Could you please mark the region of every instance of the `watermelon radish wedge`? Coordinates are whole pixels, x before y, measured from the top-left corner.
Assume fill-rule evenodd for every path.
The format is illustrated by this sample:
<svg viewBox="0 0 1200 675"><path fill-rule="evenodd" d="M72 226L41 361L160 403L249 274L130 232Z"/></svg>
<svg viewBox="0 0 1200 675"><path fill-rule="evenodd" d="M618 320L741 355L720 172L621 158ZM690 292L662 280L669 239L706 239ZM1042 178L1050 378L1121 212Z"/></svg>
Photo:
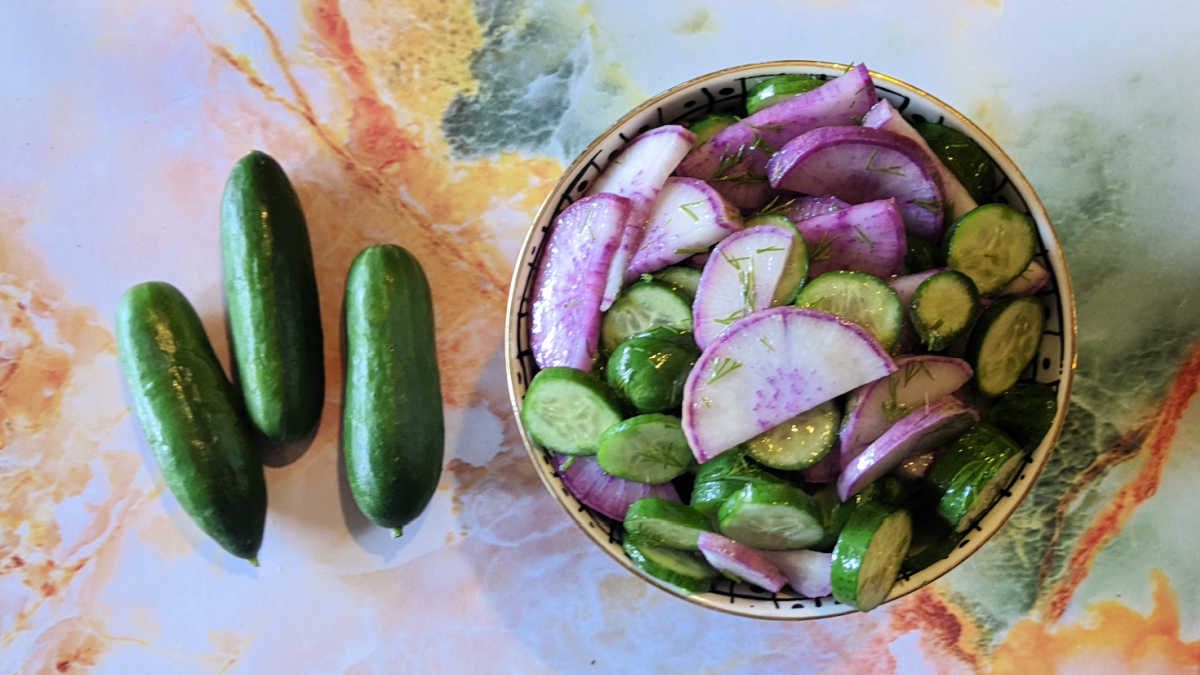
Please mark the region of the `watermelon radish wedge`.
<svg viewBox="0 0 1200 675"><path fill-rule="evenodd" d="M631 206L628 199L609 194L600 194L583 198L568 206L555 220L534 285L531 318L531 347L536 361L541 368L561 366L588 371L597 356L603 294L614 255L619 247Z"/></svg>
<svg viewBox="0 0 1200 675"><path fill-rule="evenodd" d="M964 405L952 396L946 396L926 406L919 408L890 428L846 465L837 482L838 497L844 502L874 481L898 466L906 459L951 441L964 432L979 419L978 413Z"/></svg>
<svg viewBox="0 0 1200 675"><path fill-rule="evenodd" d="M762 311L738 321L704 350L685 383L682 416L683 429L695 457L702 463L813 407L853 389L893 373L896 367L889 355L871 335L858 326L821 311L787 306Z"/></svg>
<svg viewBox="0 0 1200 675"><path fill-rule="evenodd" d="M699 536L698 544L700 552L712 567L746 582L772 592L779 592L787 582L787 577L760 551L718 534L703 531Z"/></svg>
<svg viewBox="0 0 1200 675"><path fill-rule="evenodd" d="M649 130L636 138L613 159L600 177L594 182L589 191L590 196L605 193L614 194L629 199L630 207L619 247L613 255L600 308L605 311L616 299L625 280L625 274L631 260L640 246L645 235L647 219L662 187L680 161L692 147L695 135L680 125L666 125Z"/></svg>
<svg viewBox="0 0 1200 675"><path fill-rule="evenodd" d="M852 205L835 197L806 197L795 198L784 211L784 215L795 223L815 217L835 213Z"/></svg>
<svg viewBox="0 0 1200 675"><path fill-rule="evenodd" d="M763 551L764 556L778 567L787 579L790 586L802 596L813 598L825 597L832 593L831 575L832 553L801 549L788 551Z"/></svg>
<svg viewBox="0 0 1200 675"><path fill-rule="evenodd" d="M842 466L846 467L860 452L884 433L894 423L916 409L956 391L971 379L973 372L967 362L956 358L930 355L899 358L895 361L896 371L886 379L873 382L853 393L847 402L843 425L839 434Z"/></svg>
<svg viewBox="0 0 1200 675"><path fill-rule="evenodd" d="M710 185L699 179L676 177L667 179L648 217L645 235L625 274L625 283L631 283L643 274L655 272L708 249L727 236L742 229L742 220L739 212Z"/></svg>
<svg viewBox="0 0 1200 675"><path fill-rule="evenodd" d="M887 277L901 272L907 247L905 226L894 199L884 199L855 205L822 215L816 215L795 223L805 242L810 255L809 278L815 278L829 271L842 270L857 270L881 277Z"/></svg>
<svg viewBox="0 0 1200 675"><path fill-rule="evenodd" d="M765 168L772 187L815 195L831 195L852 203L895 198L909 233L931 242L939 241L943 231L944 200L936 164L915 141L892 132L862 127L833 126L815 129L797 136L772 157Z"/></svg>
<svg viewBox="0 0 1200 675"><path fill-rule="evenodd" d="M703 270L693 304L693 327L696 344L703 349L738 320L759 311L790 300L803 280L806 257L804 242L793 233L776 226L758 226L739 232L724 239L714 249Z"/></svg>

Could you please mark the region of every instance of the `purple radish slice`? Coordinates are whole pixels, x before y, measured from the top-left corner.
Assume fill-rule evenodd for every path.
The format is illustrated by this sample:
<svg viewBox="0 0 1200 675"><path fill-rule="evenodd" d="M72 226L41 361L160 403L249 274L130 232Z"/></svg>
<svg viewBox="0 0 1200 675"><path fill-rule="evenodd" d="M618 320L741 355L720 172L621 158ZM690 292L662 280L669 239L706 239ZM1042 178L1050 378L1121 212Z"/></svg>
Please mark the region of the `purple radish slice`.
<svg viewBox="0 0 1200 675"><path fill-rule="evenodd" d="M879 437L894 423L915 409L956 391L969 381L974 373L967 362L957 358L930 355L898 358L895 362L896 371L887 378L873 382L854 392L848 399L842 427L839 435L842 468L865 448Z"/></svg>
<svg viewBox="0 0 1200 675"><path fill-rule="evenodd" d="M648 216L645 236L633 257L625 276L625 282L630 283L645 273L651 273L707 250L730 234L742 229L742 220L739 212L731 205L710 185L698 179L674 177L666 180Z"/></svg>
<svg viewBox="0 0 1200 675"><path fill-rule="evenodd" d="M817 197L806 196L795 198L783 213L795 223L817 216L827 215L848 208L850 204L835 197Z"/></svg>
<svg viewBox="0 0 1200 675"><path fill-rule="evenodd" d="M945 396L913 412L895 424L845 466L837 482L838 497L844 502L875 480L897 467L907 458L947 443L963 433L980 418L978 413L952 396Z"/></svg>
<svg viewBox="0 0 1200 675"><path fill-rule="evenodd" d="M772 157L767 166L768 176L773 187L809 194L832 195L852 203L860 203L880 199L895 198L909 234L934 242L939 241L943 231L943 197L936 165L915 141L888 131L858 127L839 126L815 129L796 137Z"/></svg>
<svg viewBox="0 0 1200 675"><path fill-rule="evenodd" d="M764 109L720 131L708 141L688 154L680 164L676 173L738 187L724 194L741 209L753 209L765 203L770 194L764 170L771 155L791 139L809 130L826 126L855 124L878 99L867 68L860 64L813 90Z"/></svg>
<svg viewBox="0 0 1200 675"><path fill-rule="evenodd" d="M948 268L936 268L912 274L900 276L889 280L887 284L896 292L907 311L917 287L925 280L937 273L943 271Z"/></svg>
<svg viewBox="0 0 1200 675"><path fill-rule="evenodd" d="M627 267L640 245L645 234L647 218L664 183L691 147L694 139L694 133L679 125L665 125L645 132L628 144L591 186L589 194L609 193L628 198L631 205L619 247L613 256L600 308L606 311L618 295L624 282Z"/></svg>
<svg viewBox="0 0 1200 675"><path fill-rule="evenodd" d="M885 377L897 368L879 342L861 327L822 311L786 306L762 311L738 321L704 350L685 383L682 414L683 429L695 457L702 463L813 407L864 384Z"/></svg>
<svg viewBox="0 0 1200 675"><path fill-rule="evenodd" d="M1034 295L1048 284L1051 275L1048 269L1035 258L1029 264L1022 274L1009 283L997 293L1002 296L1017 295Z"/></svg>
<svg viewBox="0 0 1200 675"><path fill-rule="evenodd" d="M618 248L631 207L629 200L610 194L599 194L580 199L558 214L545 245L543 257L534 285L531 318L531 347L536 361L541 368L562 366L588 371L596 358L601 318L602 299L612 260Z"/></svg>
<svg viewBox="0 0 1200 675"><path fill-rule="evenodd" d="M898 477L905 480L914 481L922 479L927 474L930 467L940 452L939 450L913 456L906 459L892 472Z"/></svg>
<svg viewBox="0 0 1200 675"><path fill-rule="evenodd" d="M803 480L808 483L823 484L835 481L841 469L840 453L837 443L822 460L815 465L802 471Z"/></svg>
<svg viewBox="0 0 1200 675"><path fill-rule="evenodd" d="M762 551L763 555L776 566L787 579L789 585L800 595L811 598L820 598L832 594L831 576L832 554L823 552L808 550L793 550L791 551Z"/></svg>
<svg viewBox="0 0 1200 675"><path fill-rule="evenodd" d="M730 203L740 210L753 210L766 203L774 192L769 184L764 180L753 182L709 181L712 186Z"/></svg>
<svg viewBox="0 0 1200 675"><path fill-rule="evenodd" d="M972 210L978 205L954 174L943 164L924 139L887 100L881 99L864 116L862 126L889 131L909 138L921 146L937 169L946 202L945 211L948 219L953 221Z"/></svg>
<svg viewBox="0 0 1200 675"><path fill-rule="evenodd" d="M774 593L780 591L787 582L787 578L761 551L744 545L721 535L709 532L702 532L699 536L699 550L710 565L720 571L725 572L748 583Z"/></svg>
<svg viewBox="0 0 1200 675"><path fill-rule="evenodd" d="M670 483L654 485L633 482L611 476L602 470L594 456L571 456L556 454L555 465L567 488L581 503L610 518L623 521L630 505L641 499L651 497L676 502L680 501L677 491Z"/></svg>
<svg viewBox="0 0 1200 675"><path fill-rule="evenodd" d="M907 247L905 226L894 199L886 199L859 204L827 214L810 217L795 223L809 251L809 278L815 278L829 271L842 270L857 270L885 278L899 272L902 268Z"/></svg>
<svg viewBox="0 0 1200 675"><path fill-rule="evenodd" d="M803 281L803 246L797 249L797 235L780 227L760 226L739 232L724 239L715 248L703 270L693 304L693 329L696 343L702 350L739 319L774 305Z"/></svg>

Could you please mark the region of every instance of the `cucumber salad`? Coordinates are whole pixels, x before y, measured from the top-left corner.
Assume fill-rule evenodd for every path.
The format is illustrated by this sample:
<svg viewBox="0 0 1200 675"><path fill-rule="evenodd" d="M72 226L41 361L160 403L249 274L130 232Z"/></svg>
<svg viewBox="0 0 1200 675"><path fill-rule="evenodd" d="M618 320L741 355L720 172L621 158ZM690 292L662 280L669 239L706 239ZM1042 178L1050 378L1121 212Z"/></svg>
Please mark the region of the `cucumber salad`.
<svg viewBox="0 0 1200 675"><path fill-rule="evenodd" d="M1043 305L1033 296L1051 280L1031 218L992 200L998 171L986 153L962 133L938 124L910 123L877 94L867 69L861 64L830 80L786 74L766 79L748 93L745 116L711 115L690 125L657 126L631 141L584 195L557 215L533 283L530 345L540 370L529 384L519 415L532 441L554 454L557 471L579 502L623 524L623 549L639 569L684 593L706 592L720 575L776 593L788 586L801 597L826 597L866 612L885 600L900 574L912 574L945 557L1011 483L1055 419L1055 391L1046 385L1020 381L1037 352L1043 328Z"/></svg>

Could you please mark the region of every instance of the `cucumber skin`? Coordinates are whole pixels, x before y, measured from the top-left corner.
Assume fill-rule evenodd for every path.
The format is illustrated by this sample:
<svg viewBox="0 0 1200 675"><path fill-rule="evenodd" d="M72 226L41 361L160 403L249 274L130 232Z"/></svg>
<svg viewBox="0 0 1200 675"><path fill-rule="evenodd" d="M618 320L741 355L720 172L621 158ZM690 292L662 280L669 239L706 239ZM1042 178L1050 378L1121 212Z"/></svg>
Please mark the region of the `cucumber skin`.
<svg viewBox="0 0 1200 675"><path fill-rule="evenodd" d="M942 491L937 507L938 514L953 528L957 530L959 522L972 506L979 495L980 488L992 477L1004 462L1025 451L1002 431L988 423L978 423L961 436L931 467L928 475L929 482Z"/></svg>
<svg viewBox="0 0 1200 675"><path fill-rule="evenodd" d="M224 286L228 307L233 352L248 416L260 433L274 441L292 441L310 434L319 421L325 395L322 331L311 244L299 200L280 164L264 153L254 150L235 164L226 182L221 207L221 237Z"/></svg>
<svg viewBox="0 0 1200 675"><path fill-rule="evenodd" d="M843 528L834 549L831 578L833 596L837 601L857 608L863 611L869 611L873 607L860 607L857 602L859 565L864 557L874 536L884 520L896 513L903 512L911 523L911 515L903 509L893 509L876 502L865 502L855 509ZM907 556L907 549L903 555Z"/></svg>
<svg viewBox="0 0 1200 675"><path fill-rule="evenodd" d="M129 387L137 417L170 491L201 529L232 555L253 560L262 542L266 514L266 491L262 465L233 387L225 375L194 309L178 289L163 282L146 282L130 288L120 300L116 320L116 334L120 363Z"/></svg>
<svg viewBox="0 0 1200 675"><path fill-rule="evenodd" d="M428 282L418 261L402 248L384 244L363 249L352 264L347 280L345 301L346 369L343 423L343 448L350 490L361 511L374 523L395 530L398 537L403 526L418 517L433 496L441 474L444 451L444 419L435 343L432 301Z"/></svg>

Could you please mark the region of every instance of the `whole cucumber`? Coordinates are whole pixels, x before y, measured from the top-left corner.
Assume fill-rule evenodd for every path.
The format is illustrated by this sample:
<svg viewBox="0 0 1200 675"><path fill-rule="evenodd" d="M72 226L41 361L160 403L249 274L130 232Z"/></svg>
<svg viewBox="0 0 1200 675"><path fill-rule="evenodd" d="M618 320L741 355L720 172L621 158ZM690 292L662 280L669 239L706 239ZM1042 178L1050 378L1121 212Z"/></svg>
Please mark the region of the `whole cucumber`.
<svg viewBox="0 0 1200 675"><path fill-rule="evenodd" d="M389 245L368 247L359 254L349 270L345 299L346 360L343 432L344 453L350 490L361 511L374 523L392 529L395 537L422 512L434 494L441 472L444 447L444 419L435 344L432 301L428 282L418 261L404 249Z"/></svg>
<svg viewBox="0 0 1200 675"><path fill-rule="evenodd" d="M298 198L281 166L265 153L253 151L237 162L228 177L221 204L221 236L224 283L229 312L233 352L249 418L262 434L273 441L291 441L309 434L318 422L324 400L323 342L318 297L310 240Z"/></svg>
<svg viewBox="0 0 1200 675"><path fill-rule="evenodd" d="M141 426L169 487L183 508L204 531L231 554L254 561L262 540L266 513L266 495L263 468L237 400L235 390L226 377L194 309L177 288L162 282L147 282L130 288L120 300L115 327L119 357Z"/></svg>

